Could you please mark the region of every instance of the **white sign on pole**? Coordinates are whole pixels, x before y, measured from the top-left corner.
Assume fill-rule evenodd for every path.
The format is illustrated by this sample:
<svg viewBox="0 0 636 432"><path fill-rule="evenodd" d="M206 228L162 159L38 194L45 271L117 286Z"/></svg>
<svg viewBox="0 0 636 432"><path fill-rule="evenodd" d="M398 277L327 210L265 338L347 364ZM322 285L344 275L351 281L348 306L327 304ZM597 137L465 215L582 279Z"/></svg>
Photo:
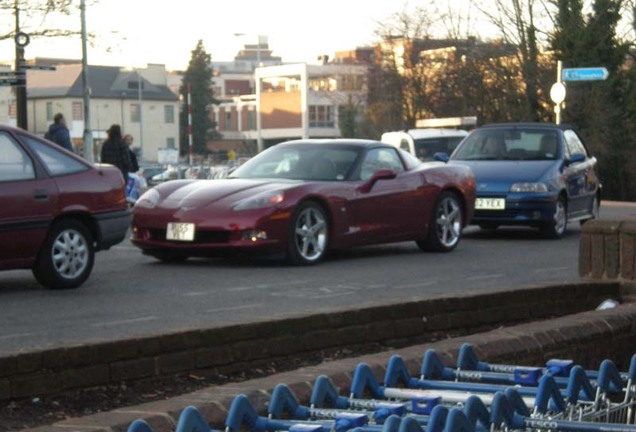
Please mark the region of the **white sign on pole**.
<svg viewBox="0 0 636 432"><path fill-rule="evenodd" d="M158 163L163 165L172 164L178 164L179 158L179 152L177 149L161 148L158 151Z"/></svg>

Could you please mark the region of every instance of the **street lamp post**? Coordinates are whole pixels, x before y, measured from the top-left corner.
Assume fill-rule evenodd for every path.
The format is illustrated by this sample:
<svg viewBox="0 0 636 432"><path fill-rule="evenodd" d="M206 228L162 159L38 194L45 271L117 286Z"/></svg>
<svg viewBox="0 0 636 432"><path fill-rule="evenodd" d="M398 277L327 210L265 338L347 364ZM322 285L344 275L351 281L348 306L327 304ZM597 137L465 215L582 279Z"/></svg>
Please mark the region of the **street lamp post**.
<svg viewBox="0 0 636 432"><path fill-rule="evenodd" d="M139 147L139 155L141 160L143 157L143 111L142 106L143 102L142 95L142 85L143 87L142 78L140 73L137 69L136 71L138 78L138 93L139 115L140 126Z"/></svg>
<svg viewBox="0 0 636 432"><path fill-rule="evenodd" d="M82 51L82 80L83 94L84 116L84 129L83 133L84 151L84 157L87 161L92 162L94 161L94 149L93 136L91 128L90 103L90 89L88 72L87 49L86 13L86 9L85 0L81 0L80 4L81 16L81 29Z"/></svg>
<svg viewBox="0 0 636 432"><path fill-rule="evenodd" d="M23 34L20 29L20 9L18 0L15 0L14 4L15 14L15 70L16 76L20 76L22 72L26 78L26 71L24 67L25 58L24 60L24 47L29 43L27 38L24 44L19 42L19 36ZM27 101L26 84L15 87L17 119L17 126L22 129L26 130L28 126L27 121Z"/></svg>
<svg viewBox="0 0 636 432"><path fill-rule="evenodd" d="M255 114L256 118L256 134L257 152L259 153L264 150L264 144L262 136L262 124L260 104L261 102L261 88L260 75L258 69L261 65L261 41L262 35L257 35L257 42L256 49L257 63L254 68L253 73L255 84L254 88L256 95L256 110ZM238 37L246 35L242 33L235 33L234 35Z"/></svg>

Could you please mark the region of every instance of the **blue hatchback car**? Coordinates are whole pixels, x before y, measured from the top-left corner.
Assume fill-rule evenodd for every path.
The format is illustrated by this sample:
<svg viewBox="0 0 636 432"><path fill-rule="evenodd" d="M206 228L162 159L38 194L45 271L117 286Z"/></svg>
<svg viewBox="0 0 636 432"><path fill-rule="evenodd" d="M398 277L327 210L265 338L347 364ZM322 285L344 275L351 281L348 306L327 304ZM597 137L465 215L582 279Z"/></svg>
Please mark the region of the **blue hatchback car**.
<svg viewBox="0 0 636 432"><path fill-rule="evenodd" d="M577 220L582 222L598 217L601 194L596 158L592 156L575 130L570 126L538 123L507 123L482 126L472 131L459 145L450 157L442 153L436 154L436 159L449 163L469 166L475 174L477 192L474 216L471 223L486 229L494 229L501 225L523 225L537 227L546 238L560 238L566 230L568 222Z"/></svg>

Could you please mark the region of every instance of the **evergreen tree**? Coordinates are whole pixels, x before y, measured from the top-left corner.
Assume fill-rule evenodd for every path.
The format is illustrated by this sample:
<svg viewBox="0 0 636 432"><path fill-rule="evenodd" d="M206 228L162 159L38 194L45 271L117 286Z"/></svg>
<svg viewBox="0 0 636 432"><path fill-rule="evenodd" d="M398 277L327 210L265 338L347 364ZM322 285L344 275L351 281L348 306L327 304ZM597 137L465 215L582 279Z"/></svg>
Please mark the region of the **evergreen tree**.
<svg viewBox="0 0 636 432"><path fill-rule="evenodd" d="M605 198L626 199L633 194L629 192L630 173L626 164L634 141L629 132L629 125L625 116L630 104L629 98L625 96L628 92L629 82L626 71L622 69L629 47L617 39L616 30L619 22L623 0L594 0L592 13L584 18L582 0L558 0L557 27L552 38L552 45L556 52L557 58L563 61L564 67L606 67L610 74L607 81L569 82L566 106L563 116L565 122L573 124L580 130L588 145L599 160Z"/></svg>
<svg viewBox="0 0 636 432"><path fill-rule="evenodd" d="M210 105L218 102L214 97L212 86L213 82L213 69L211 65L211 56L204 48L202 40L199 40L192 54L188 67L183 76L183 83L179 91L183 101L181 112L180 150L182 154L188 154L189 141L188 134L187 85L189 84L191 89L193 149L194 153L203 154L207 151L207 141L214 133L208 110Z"/></svg>

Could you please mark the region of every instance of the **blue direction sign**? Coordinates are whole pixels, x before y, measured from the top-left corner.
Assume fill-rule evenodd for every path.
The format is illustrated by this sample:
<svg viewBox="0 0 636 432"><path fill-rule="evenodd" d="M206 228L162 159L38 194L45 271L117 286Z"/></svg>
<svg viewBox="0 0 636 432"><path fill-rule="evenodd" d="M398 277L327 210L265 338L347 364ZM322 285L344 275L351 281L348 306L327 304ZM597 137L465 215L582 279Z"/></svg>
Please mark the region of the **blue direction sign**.
<svg viewBox="0 0 636 432"><path fill-rule="evenodd" d="M609 74L608 70L604 67L591 67L587 68L564 68L562 71L562 81L583 81L604 80L608 78Z"/></svg>

